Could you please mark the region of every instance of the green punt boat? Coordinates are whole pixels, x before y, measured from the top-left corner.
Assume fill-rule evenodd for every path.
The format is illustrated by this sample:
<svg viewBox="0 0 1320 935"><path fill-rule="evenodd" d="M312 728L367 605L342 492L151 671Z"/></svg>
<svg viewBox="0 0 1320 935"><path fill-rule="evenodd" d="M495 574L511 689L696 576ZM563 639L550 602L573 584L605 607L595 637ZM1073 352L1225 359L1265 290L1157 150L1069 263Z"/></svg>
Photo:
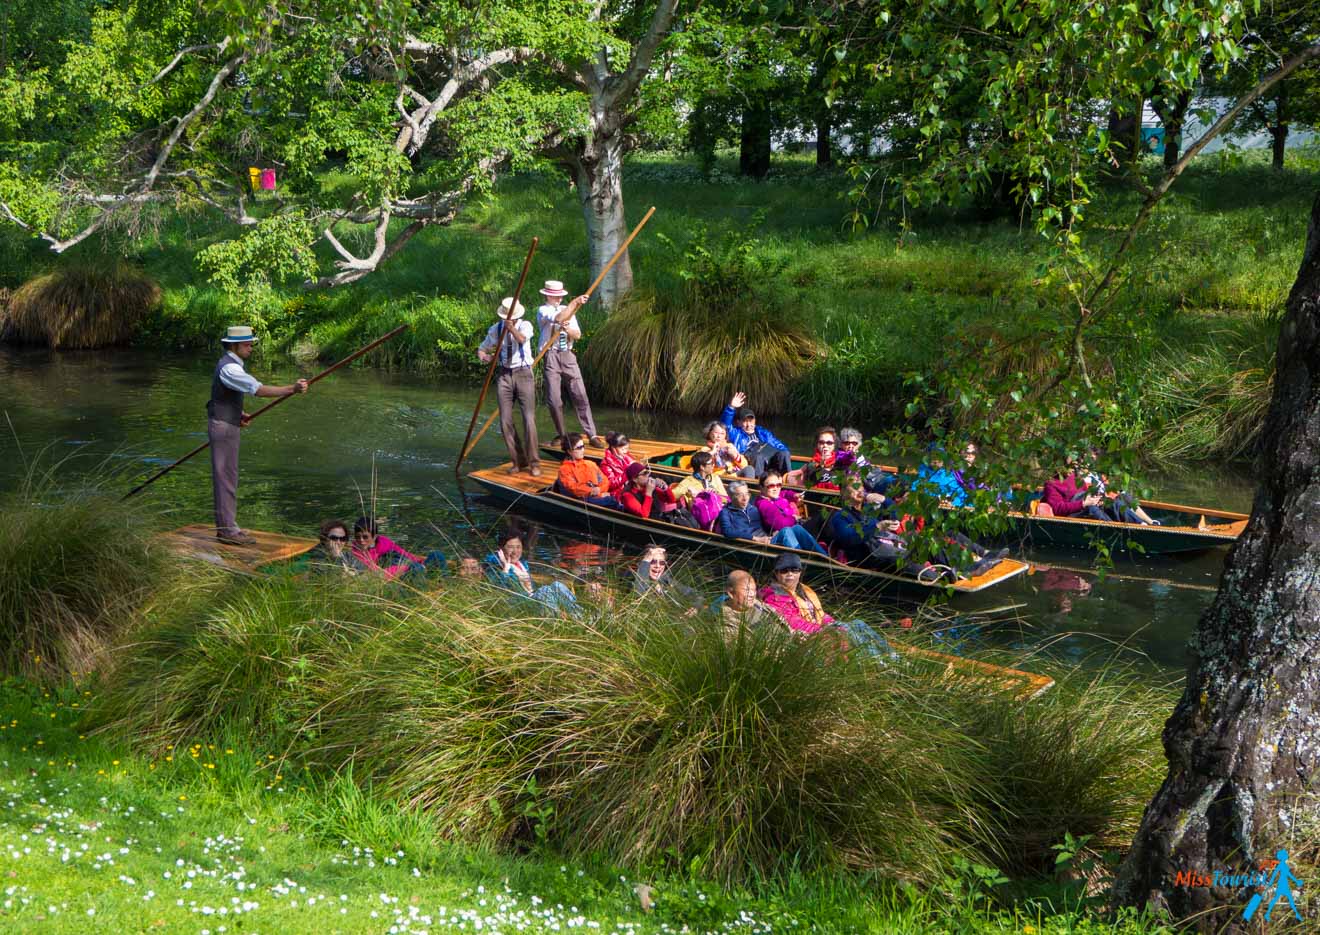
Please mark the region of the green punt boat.
<svg viewBox="0 0 1320 935"><path fill-rule="evenodd" d="M1014 530L1004 538L1030 545L1092 550L1102 545L1112 551L1129 551L1151 555L1165 555L1203 551L1232 544L1243 532L1250 517L1246 514L1147 500L1141 506L1162 525L1148 526L1076 517L1055 517L1042 502L1032 501L1029 510L1014 510L1007 513L1014 521ZM630 439L633 457L648 461L656 473L670 480L680 479L688 474L688 460L701 446L646 439ZM824 502L831 496L830 492L798 488L813 502ZM562 459L563 453L557 448L542 444L543 453ZM598 461L604 455L600 449L588 449L587 456ZM806 466L810 459L793 457L794 466ZM880 466L884 470L900 474L896 467ZM748 480L753 489L757 484L756 480Z"/></svg>
<svg viewBox="0 0 1320 935"><path fill-rule="evenodd" d="M1029 563L1007 558L977 577L960 579L953 585L923 580L908 575L845 564L812 551L798 550L772 544L727 538L717 533L683 527L592 504L553 491L545 478L533 478L524 473L509 474L510 464L475 471L466 474L492 498L548 523L599 539L630 541L638 545L663 544L689 548L766 571L781 553L797 554L805 568L811 569L813 585L824 580L843 585L890 592L898 596L920 599L947 588L955 595L982 592L1028 571Z"/></svg>

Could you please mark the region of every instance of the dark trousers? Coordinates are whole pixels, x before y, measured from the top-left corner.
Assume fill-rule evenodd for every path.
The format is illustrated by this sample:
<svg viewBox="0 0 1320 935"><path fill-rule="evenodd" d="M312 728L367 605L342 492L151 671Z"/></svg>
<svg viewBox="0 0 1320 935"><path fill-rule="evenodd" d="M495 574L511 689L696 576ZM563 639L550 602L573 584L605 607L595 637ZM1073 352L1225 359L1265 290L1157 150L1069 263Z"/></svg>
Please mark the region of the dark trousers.
<svg viewBox="0 0 1320 935"><path fill-rule="evenodd" d="M500 429L513 464L521 468L534 464L539 464L539 444L535 421L535 386L532 368L526 367L511 369L501 367L497 371L496 385L500 419ZM519 437L514 426L513 408L516 401L520 409L523 427L523 438Z"/></svg>
<svg viewBox="0 0 1320 935"><path fill-rule="evenodd" d="M214 419L208 419L208 435L212 474L215 523L218 534L229 535L239 531L236 521L236 493L237 489L240 443L240 427L230 423Z"/></svg>
<svg viewBox="0 0 1320 935"><path fill-rule="evenodd" d="M563 394L566 389L575 410L580 425L588 436L595 436L597 433L585 386L575 354L572 350L550 349L545 356L545 386L547 405L558 436L566 436L563 413Z"/></svg>
<svg viewBox="0 0 1320 935"><path fill-rule="evenodd" d="M748 466L739 472L740 476L751 477L759 477L771 470L783 474L792 469L791 456L788 451L779 449L765 443L754 443L743 453L748 462Z"/></svg>

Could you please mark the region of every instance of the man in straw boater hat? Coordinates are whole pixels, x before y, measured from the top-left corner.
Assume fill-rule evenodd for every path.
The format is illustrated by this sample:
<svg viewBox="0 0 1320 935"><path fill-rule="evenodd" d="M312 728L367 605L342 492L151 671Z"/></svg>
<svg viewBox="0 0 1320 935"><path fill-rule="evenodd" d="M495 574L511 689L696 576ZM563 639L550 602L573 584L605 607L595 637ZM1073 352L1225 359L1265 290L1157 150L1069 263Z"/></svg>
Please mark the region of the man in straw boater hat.
<svg viewBox="0 0 1320 935"><path fill-rule="evenodd" d="M533 477L540 477L539 448L535 419L535 386L533 374L532 325L523 319L525 308L507 296L496 311L500 320L491 326L478 349L479 360L488 362L497 354L496 387L501 429L512 463L508 473L513 474L525 469ZM513 409L515 400L521 411L524 437L520 439L514 426Z"/></svg>
<svg viewBox="0 0 1320 935"><path fill-rule="evenodd" d="M582 337L575 312L589 299L586 295L578 296L564 306L560 300L568 294L561 281L547 280L540 292L548 300L538 310L537 316L540 330L540 349L545 359L545 385L547 402L557 434L553 444L566 436L563 412L563 393L566 389L575 409L578 420L591 445L598 448L605 448L604 439L598 435L580 369L573 348L574 342Z"/></svg>
<svg viewBox="0 0 1320 935"><path fill-rule="evenodd" d="M308 382L304 378L285 386L263 385L245 371L243 363L251 355L255 339L249 326L230 326L221 341L227 350L215 366L207 411L217 536L222 542L241 545L253 545L257 541L239 528L236 522L236 500L241 428L250 420L243 410L243 395L262 397L282 397L307 392Z"/></svg>

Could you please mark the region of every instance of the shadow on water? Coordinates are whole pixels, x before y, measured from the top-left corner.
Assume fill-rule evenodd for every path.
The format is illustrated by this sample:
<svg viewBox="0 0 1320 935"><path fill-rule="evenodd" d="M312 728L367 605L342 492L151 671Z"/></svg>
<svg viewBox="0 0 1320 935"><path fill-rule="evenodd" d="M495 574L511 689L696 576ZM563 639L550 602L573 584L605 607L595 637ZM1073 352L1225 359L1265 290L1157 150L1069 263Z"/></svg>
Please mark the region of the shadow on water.
<svg viewBox="0 0 1320 935"><path fill-rule="evenodd" d="M248 527L310 536L324 518L352 519L373 510L390 536L416 551L437 540L480 557L488 552L503 510L482 500L474 485L457 483L453 465L475 403L476 389L397 374L355 370L340 372L244 431L239 522ZM1187 639L1218 581L1225 550L1171 558L1118 555L1112 573L1102 578L1092 570L1092 555L1027 546L1026 556L1048 567L958 604L958 612L979 617L963 626L955 615L940 637L953 645L1040 648L1058 657L1080 660L1122 651L1159 671L1182 671ZM24 471L14 435L29 453L54 443L127 461L134 484L205 438L205 407L213 358L126 351L65 353L0 348L0 407L14 426L0 425L0 490L14 487ZM1164 499L1248 511L1253 490L1249 476L1199 467L1149 478ZM545 528L536 536L532 558L566 571L591 575L634 558L638 550L585 541L568 531ZM156 482L144 495L160 499L183 524L210 520L211 496L207 458L202 455ZM696 438L702 421L668 414L597 408L597 423L640 437ZM731 566L676 554L678 572L715 594ZM503 442L493 430L478 445L463 468L490 467L507 460ZM301 375L291 362L257 359L249 367L258 379L284 384ZM875 605L863 596L826 590L826 604L854 616L876 615ZM776 417L773 428L797 450L808 450L813 425ZM543 440L554 434L544 409L538 421Z"/></svg>

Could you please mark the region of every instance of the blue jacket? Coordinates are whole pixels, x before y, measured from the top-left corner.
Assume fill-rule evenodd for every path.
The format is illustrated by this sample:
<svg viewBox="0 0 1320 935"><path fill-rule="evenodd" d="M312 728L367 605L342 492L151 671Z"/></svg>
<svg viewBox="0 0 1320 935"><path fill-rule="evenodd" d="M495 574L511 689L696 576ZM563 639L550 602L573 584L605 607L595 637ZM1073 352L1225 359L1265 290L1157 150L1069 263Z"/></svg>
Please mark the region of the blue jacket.
<svg viewBox="0 0 1320 935"><path fill-rule="evenodd" d="M923 492L951 502L953 506L960 507L968 505L970 501L967 490L963 487L954 471L947 468L934 469L924 463L918 469L917 473L919 480L915 486Z"/></svg>
<svg viewBox="0 0 1320 935"><path fill-rule="evenodd" d="M841 508L831 516L824 534L824 538L844 551L850 560L856 561L865 557L870 550L866 542L878 528L878 521L875 517L865 516L853 508Z"/></svg>
<svg viewBox="0 0 1320 935"><path fill-rule="evenodd" d="M722 412L721 420L726 428L729 439L740 453L744 452L754 443L764 443L782 451L789 452L788 447L774 436L770 431L758 425L754 436L750 436L734 424L735 408L727 405Z"/></svg>
<svg viewBox="0 0 1320 935"><path fill-rule="evenodd" d="M750 503L740 510L731 503L725 506L718 515L718 525L721 532L725 537L738 539L751 539L757 535L764 535L759 511Z"/></svg>

